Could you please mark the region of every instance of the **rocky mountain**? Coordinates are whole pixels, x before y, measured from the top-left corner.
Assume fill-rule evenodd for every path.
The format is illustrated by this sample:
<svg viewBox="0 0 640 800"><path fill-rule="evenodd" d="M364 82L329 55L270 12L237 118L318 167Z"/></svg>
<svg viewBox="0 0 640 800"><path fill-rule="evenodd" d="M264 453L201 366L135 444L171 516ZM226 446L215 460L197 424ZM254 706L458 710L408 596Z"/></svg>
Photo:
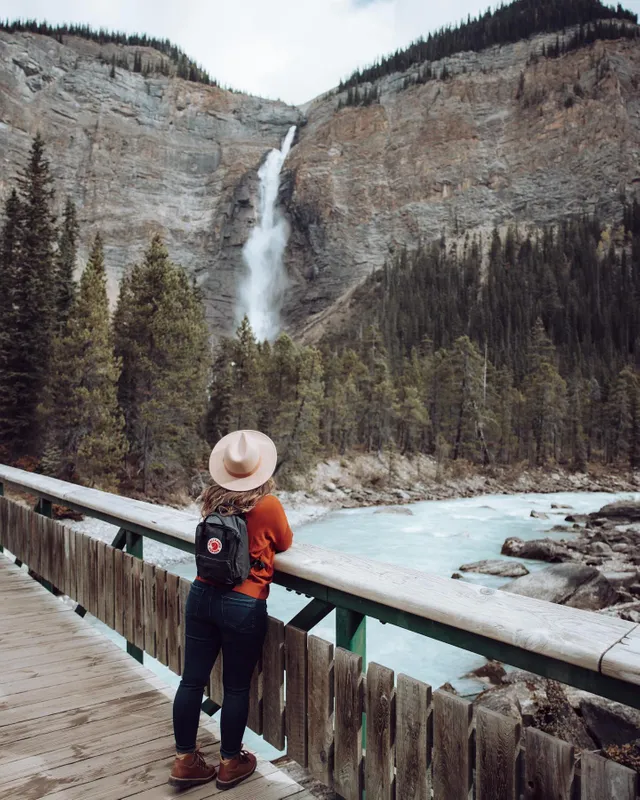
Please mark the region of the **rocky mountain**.
<svg viewBox="0 0 640 800"><path fill-rule="evenodd" d="M412 85L419 67L379 79L379 103L337 108L345 93L330 92L300 109L158 74L146 76L119 68L109 77L111 56L127 48L66 36L59 40L34 34L0 32L0 200L4 200L10 180L24 163L32 137L40 129L46 138L61 205L67 193L77 202L85 250L90 233L102 229L113 283L140 255L152 231L162 230L173 258L194 273L205 291L212 328L218 331L233 327L236 289L244 269L240 251L256 218L257 171L267 151L278 145L292 123L300 127L283 175L281 197L292 229L286 259L291 282L284 311L287 326L310 337L362 279L399 248L439 236L444 230L453 237L508 224L540 225L580 211L597 209L606 219L615 220L640 179L640 40L599 41L554 59L539 54L556 40L556 33L445 59L450 78ZM142 57L161 58L150 49Z"/></svg>

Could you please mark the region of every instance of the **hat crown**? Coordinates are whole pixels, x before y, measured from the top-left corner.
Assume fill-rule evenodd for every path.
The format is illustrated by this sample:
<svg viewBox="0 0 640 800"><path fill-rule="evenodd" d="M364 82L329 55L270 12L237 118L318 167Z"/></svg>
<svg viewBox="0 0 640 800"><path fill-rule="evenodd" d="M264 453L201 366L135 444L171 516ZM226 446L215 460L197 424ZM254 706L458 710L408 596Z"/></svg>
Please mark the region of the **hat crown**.
<svg viewBox="0 0 640 800"><path fill-rule="evenodd" d="M239 437L231 440L225 449L223 461L225 467L231 476L238 478L244 478L253 475L259 467L261 459L259 447L243 431Z"/></svg>

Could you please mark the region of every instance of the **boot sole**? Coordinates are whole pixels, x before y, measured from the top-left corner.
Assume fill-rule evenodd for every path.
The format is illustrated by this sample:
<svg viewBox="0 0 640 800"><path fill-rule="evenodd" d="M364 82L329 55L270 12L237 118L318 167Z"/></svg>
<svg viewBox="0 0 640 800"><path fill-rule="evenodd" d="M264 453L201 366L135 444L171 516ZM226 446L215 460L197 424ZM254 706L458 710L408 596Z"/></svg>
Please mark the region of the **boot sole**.
<svg viewBox="0 0 640 800"><path fill-rule="evenodd" d="M188 788L192 786L201 785L211 782L216 779L216 772L210 777L197 779L191 778L181 778L169 777L168 784L176 788Z"/></svg>
<svg viewBox="0 0 640 800"><path fill-rule="evenodd" d="M218 779L216 782L216 787L222 791L227 790L233 788L253 775L257 768L257 763L252 770L248 773L232 781L223 782Z"/></svg>

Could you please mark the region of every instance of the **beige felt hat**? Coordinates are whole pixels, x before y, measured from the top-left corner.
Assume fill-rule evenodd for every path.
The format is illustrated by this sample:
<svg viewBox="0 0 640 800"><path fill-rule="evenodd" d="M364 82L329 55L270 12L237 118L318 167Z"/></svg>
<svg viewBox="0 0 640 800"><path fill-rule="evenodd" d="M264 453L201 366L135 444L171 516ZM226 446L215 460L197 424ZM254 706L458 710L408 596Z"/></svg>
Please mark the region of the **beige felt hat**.
<svg viewBox="0 0 640 800"><path fill-rule="evenodd" d="M266 482L274 473L277 462L277 451L274 442L266 435L257 431L243 430L231 433L221 439L214 448L210 456L209 471L214 481L220 486L231 491L247 491L257 488Z"/></svg>

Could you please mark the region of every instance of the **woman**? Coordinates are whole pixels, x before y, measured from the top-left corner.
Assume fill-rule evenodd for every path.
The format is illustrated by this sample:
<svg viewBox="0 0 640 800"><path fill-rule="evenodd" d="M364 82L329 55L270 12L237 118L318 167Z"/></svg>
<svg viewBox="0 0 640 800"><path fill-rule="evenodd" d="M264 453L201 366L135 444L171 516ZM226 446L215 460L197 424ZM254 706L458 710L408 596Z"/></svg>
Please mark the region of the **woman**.
<svg viewBox="0 0 640 800"><path fill-rule="evenodd" d="M262 650L267 624L266 601L274 571L274 554L288 549L292 542L292 534L282 504L271 493L274 488L273 476L277 460L276 446L268 437L256 431L237 431L219 441L211 454L209 467L214 483L203 495L202 515L205 520L212 512L223 516L245 514L251 564L248 580L233 588L217 586L199 576L193 583L187 600L185 659L182 679L174 701L173 711L176 757L169 782L180 787L208 782L216 777L219 789L231 788L250 776L256 769L256 757L242 749L242 740L247 721L251 678ZM204 689L221 648L223 655L223 678L224 696L221 715L221 757L219 769L207 764L195 744Z"/></svg>

